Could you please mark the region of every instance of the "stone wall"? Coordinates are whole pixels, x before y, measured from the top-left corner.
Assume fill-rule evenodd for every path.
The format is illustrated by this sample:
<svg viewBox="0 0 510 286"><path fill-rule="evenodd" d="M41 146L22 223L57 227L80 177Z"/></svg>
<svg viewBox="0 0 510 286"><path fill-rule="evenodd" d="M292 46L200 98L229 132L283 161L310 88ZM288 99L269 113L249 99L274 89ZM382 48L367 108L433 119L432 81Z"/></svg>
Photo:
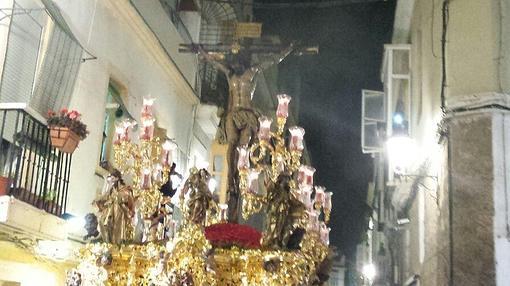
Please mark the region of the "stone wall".
<svg viewBox="0 0 510 286"><path fill-rule="evenodd" d="M493 209L492 134L492 121L490 113L483 115L477 115L461 116L453 118L449 126L449 136L451 151L451 184L453 200L452 216L453 220L453 280L455 285L495 285L494 244L492 227L494 213Z"/></svg>

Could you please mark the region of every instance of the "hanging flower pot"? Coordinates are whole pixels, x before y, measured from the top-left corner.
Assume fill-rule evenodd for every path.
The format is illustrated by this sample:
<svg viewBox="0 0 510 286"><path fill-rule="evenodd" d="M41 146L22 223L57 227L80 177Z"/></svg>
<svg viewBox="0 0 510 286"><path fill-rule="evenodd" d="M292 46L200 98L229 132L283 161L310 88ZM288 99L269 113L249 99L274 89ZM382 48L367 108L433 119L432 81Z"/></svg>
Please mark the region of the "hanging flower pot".
<svg viewBox="0 0 510 286"><path fill-rule="evenodd" d="M58 112L48 111L48 118L47 122L50 129L50 135L52 146L66 153L73 153L81 140L85 139L88 133L86 126L80 120L81 115L76 111L68 111L67 109L63 109Z"/></svg>
<svg viewBox="0 0 510 286"><path fill-rule="evenodd" d="M50 137L52 146L66 153L73 153L80 141L80 137L70 129L66 127L50 127Z"/></svg>

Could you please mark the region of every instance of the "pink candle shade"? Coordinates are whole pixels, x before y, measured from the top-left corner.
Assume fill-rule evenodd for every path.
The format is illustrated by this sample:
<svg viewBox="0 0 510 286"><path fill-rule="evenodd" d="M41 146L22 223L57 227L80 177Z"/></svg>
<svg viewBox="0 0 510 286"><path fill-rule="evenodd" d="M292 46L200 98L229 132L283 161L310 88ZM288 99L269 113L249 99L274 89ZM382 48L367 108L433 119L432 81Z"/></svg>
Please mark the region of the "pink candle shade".
<svg viewBox="0 0 510 286"><path fill-rule="evenodd" d="M248 146L246 145L241 146L237 147L238 155L238 160L237 164L238 170L245 170L249 169L250 165L249 158L249 153Z"/></svg>
<svg viewBox="0 0 510 286"><path fill-rule="evenodd" d="M278 105L276 115L277 113L277 117L283 118L287 118L288 116L288 106L291 99L291 97L285 94L281 94L277 96L278 100Z"/></svg>
<svg viewBox="0 0 510 286"><path fill-rule="evenodd" d="M156 182L162 182L163 180L163 168L161 164L156 164L153 173L153 180Z"/></svg>
<svg viewBox="0 0 510 286"><path fill-rule="evenodd" d="M312 205L311 196L311 190L307 189L301 191L301 201L305 206L308 210Z"/></svg>
<svg viewBox="0 0 510 286"><path fill-rule="evenodd" d="M331 201L332 197L332 192L325 192L324 197L324 206L323 204L324 209L332 210L332 203Z"/></svg>
<svg viewBox="0 0 510 286"><path fill-rule="evenodd" d="M114 144L120 144L123 140L124 142L124 128L121 126L116 126L115 129L115 135Z"/></svg>
<svg viewBox="0 0 510 286"><path fill-rule="evenodd" d="M260 141L266 141L270 139L270 130L272 122L272 119L269 118L265 116L263 116L259 118L259 128L258 137Z"/></svg>
<svg viewBox="0 0 510 286"><path fill-rule="evenodd" d="M141 188L144 189L150 189L151 187L151 170L148 168L144 168L142 172L141 184Z"/></svg>
<svg viewBox="0 0 510 286"><path fill-rule="evenodd" d="M161 162L163 165L164 166L168 166L172 164L173 156L173 152L177 147L176 143L172 141L168 140L166 140L164 144L161 146L163 147L161 153Z"/></svg>
<svg viewBox="0 0 510 286"><path fill-rule="evenodd" d="M153 106L155 99L156 98L146 97L148 98L143 98L143 103L141 115L142 118L147 117L152 117L153 113Z"/></svg>
<svg viewBox="0 0 510 286"><path fill-rule="evenodd" d="M329 227L328 228L324 222L320 222L320 237L324 244L329 245L329 234L331 229Z"/></svg>
<svg viewBox="0 0 510 286"><path fill-rule="evenodd" d="M313 185L313 176L316 170L312 166L303 165L299 167L298 178L299 187L302 189L310 189Z"/></svg>
<svg viewBox="0 0 510 286"><path fill-rule="evenodd" d="M303 139L305 132L304 128L299 127L295 126L288 129L291 135L291 137L289 143L289 149L292 151L303 151L304 147L303 143Z"/></svg>
<svg viewBox="0 0 510 286"><path fill-rule="evenodd" d="M318 214L314 211L310 211L308 212L309 220L309 224L308 226L310 230L315 231L319 231L319 225Z"/></svg>
<svg viewBox="0 0 510 286"><path fill-rule="evenodd" d="M220 208L219 217L220 221L222 221L222 222L227 220L228 212L228 205L226 204L218 204L219 210Z"/></svg>
<svg viewBox="0 0 510 286"><path fill-rule="evenodd" d="M254 169L250 169L248 177L249 179L249 190L251 193L258 194L259 190L259 182L258 182L260 171Z"/></svg>
<svg viewBox="0 0 510 286"><path fill-rule="evenodd" d="M144 118L142 121L142 131L140 137L140 139L146 140L150 140L153 138L154 132L154 123L155 119L151 117L149 118Z"/></svg>
<svg viewBox="0 0 510 286"><path fill-rule="evenodd" d="M326 188L322 186L316 186L315 189L315 202L323 206L325 201L325 190Z"/></svg>

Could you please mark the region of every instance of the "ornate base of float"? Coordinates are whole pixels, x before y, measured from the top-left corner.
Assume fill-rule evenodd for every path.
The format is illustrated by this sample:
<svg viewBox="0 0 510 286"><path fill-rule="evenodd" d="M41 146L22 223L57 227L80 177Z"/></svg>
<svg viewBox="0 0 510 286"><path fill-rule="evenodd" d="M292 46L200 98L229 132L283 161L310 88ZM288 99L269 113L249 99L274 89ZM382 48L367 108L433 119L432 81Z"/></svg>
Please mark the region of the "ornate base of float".
<svg viewBox="0 0 510 286"><path fill-rule="evenodd" d="M200 227L194 225L183 228L174 239L164 244L153 243L145 245L125 245L119 246L101 243L89 244L80 250L79 257L81 262L76 269L70 272L68 281L73 279L78 283L69 285L171 285L311 285L316 278L318 268L328 255L328 248L314 233L305 235L301 245L301 250L291 251L264 250L258 249L244 249L234 246L227 248L214 248L205 237L204 233Z"/></svg>

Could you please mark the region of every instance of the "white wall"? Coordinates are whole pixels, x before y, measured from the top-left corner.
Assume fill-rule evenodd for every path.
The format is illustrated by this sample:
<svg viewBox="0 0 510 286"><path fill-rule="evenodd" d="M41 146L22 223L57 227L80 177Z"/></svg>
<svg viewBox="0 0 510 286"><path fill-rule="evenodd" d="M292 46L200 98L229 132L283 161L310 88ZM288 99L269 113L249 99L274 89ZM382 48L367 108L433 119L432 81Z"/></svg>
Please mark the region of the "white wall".
<svg viewBox="0 0 510 286"><path fill-rule="evenodd" d="M510 134L509 130L510 124L510 115L506 113L496 113L493 117L492 127L493 133L493 142L492 146L494 165L494 222L494 240L496 268L496 277L497 285L508 285L510 281L510 248L510 212L509 208L510 202L510 144L509 146Z"/></svg>
<svg viewBox="0 0 510 286"><path fill-rule="evenodd" d="M90 211L90 204L103 180L96 173L99 160L106 97L109 80L114 79L127 93L126 105L131 115L138 120L143 96L150 95L157 98L156 115L159 126L165 128L169 137L175 138L181 149L187 150L192 129L193 105L198 103L187 83L161 49L158 42L128 1L121 0L103 1L81 1L57 0L67 21L86 49L92 52L98 59L85 62L81 66L70 107L83 113L83 121L89 126L90 135L80 146L73 156L68 206L68 213L82 215ZM174 42L181 41L176 33Z"/></svg>
<svg viewBox="0 0 510 286"><path fill-rule="evenodd" d="M43 267L34 263L25 263L1 260L0 261L0 281L18 282L23 286L47 286L64 285L64 278L62 274L58 274L49 270L49 267Z"/></svg>

